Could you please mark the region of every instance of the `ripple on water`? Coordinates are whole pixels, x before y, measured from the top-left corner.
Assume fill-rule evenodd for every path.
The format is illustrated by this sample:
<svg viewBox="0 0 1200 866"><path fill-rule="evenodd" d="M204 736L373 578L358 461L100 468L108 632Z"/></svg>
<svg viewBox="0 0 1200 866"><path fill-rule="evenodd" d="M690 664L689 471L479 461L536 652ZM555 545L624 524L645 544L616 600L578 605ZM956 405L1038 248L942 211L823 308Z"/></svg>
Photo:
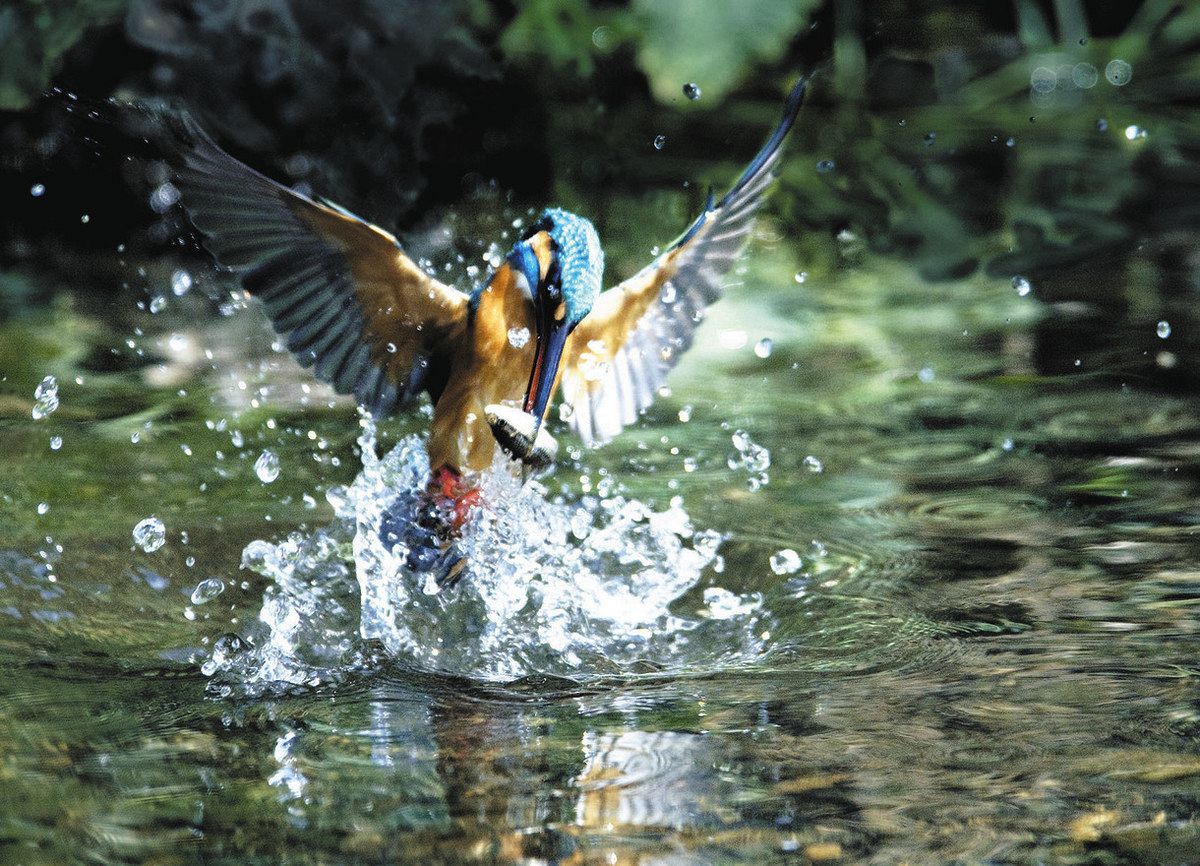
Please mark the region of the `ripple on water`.
<svg viewBox="0 0 1200 866"><path fill-rule="evenodd" d="M337 517L331 525L310 534L294 533L279 544L255 540L244 550L243 565L271 578L259 619L259 630L242 653L229 655L210 669L251 687L280 683L317 685L354 669L374 646L415 668L504 682L537 673L577 678L647 671L711 671L752 661L766 651L763 633L770 627L758 593L723 595L719 607L701 601L698 593L682 598L699 583L718 554L719 535L695 530L678 500L660 512L635 499L586 497L580 500L550 499L538 481L521 482L500 462L482 480L484 507L475 513L459 545L471 564L471 573L450 591L427 594L427 576L409 569L403 544L390 548L379 539L384 514L399 496L422 490L429 472L422 440L409 436L382 458L375 457L374 430L369 425L360 440L365 466L351 485L329 493Z"/></svg>

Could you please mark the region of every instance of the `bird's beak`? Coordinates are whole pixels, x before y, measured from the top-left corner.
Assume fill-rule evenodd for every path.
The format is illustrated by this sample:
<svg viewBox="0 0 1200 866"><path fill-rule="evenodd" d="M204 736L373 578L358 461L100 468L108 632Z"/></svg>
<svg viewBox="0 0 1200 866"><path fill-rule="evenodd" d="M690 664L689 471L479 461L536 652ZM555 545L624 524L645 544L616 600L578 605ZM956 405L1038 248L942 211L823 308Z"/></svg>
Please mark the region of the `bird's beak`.
<svg viewBox="0 0 1200 866"><path fill-rule="evenodd" d="M522 408L537 419L534 431L535 435L544 418L555 383L563 350L570 331L559 299L546 297L540 290L535 297L536 347L535 356L529 383Z"/></svg>

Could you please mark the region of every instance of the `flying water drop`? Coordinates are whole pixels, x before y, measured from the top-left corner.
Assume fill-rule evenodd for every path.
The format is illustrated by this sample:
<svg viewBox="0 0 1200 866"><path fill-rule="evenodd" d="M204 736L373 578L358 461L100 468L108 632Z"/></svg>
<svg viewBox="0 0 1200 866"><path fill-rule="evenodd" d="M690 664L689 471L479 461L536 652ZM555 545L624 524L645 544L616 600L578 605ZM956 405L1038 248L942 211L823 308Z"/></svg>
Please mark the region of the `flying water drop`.
<svg viewBox="0 0 1200 866"><path fill-rule="evenodd" d="M682 91L686 98L692 101L700 100L702 94L701 89L697 83L689 82L683 85Z"/></svg>
<svg viewBox="0 0 1200 866"><path fill-rule="evenodd" d="M36 388L34 394L35 401L32 411L32 417L37 421L53 413L59 406L58 385L55 377L51 375L44 378Z"/></svg>
<svg viewBox="0 0 1200 866"><path fill-rule="evenodd" d="M254 465L254 470L257 476L265 485L274 482L278 477L280 473L280 465L278 456L272 451L268 449L263 451L257 459Z"/></svg>
<svg viewBox="0 0 1200 866"><path fill-rule="evenodd" d="M1114 59L1107 64L1105 68L1105 76L1109 83L1119 87L1128 84L1132 78L1132 66L1126 61L1122 59Z"/></svg>
<svg viewBox="0 0 1200 866"><path fill-rule="evenodd" d="M151 516L140 521L133 529L132 536L135 544L145 552L149 553L158 550L166 543L166 529L162 521L156 517Z"/></svg>
<svg viewBox="0 0 1200 866"><path fill-rule="evenodd" d="M531 336L529 328L523 327L513 327L508 330L507 335L509 344L514 348L520 349L528 344Z"/></svg>
<svg viewBox="0 0 1200 866"><path fill-rule="evenodd" d="M205 579L199 582L193 590L190 597L192 603L196 605L202 605L214 599L225 591L225 584L221 579L213 577Z"/></svg>
<svg viewBox="0 0 1200 866"><path fill-rule="evenodd" d="M1166 339L1171 336L1172 331L1170 323L1165 320L1157 322L1156 330L1157 336L1162 339Z"/></svg>
<svg viewBox="0 0 1200 866"><path fill-rule="evenodd" d="M193 281L189 273L186 270L178 269L173 272L171 280L172 291L175 296L183 296L190 290Z"/></svg>

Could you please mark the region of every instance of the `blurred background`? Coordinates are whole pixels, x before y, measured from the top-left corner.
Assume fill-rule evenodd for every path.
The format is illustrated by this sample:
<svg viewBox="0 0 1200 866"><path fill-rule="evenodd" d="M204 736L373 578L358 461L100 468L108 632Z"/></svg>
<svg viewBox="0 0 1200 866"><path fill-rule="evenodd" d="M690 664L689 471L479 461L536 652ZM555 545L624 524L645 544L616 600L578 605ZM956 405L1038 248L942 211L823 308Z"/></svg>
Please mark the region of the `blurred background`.
<svg viewBox="0 0 1200 866"><path fill-rule="evenodd" d="M336 201L409 237L418 251L436 257L438 240L419 236L454 215L480 234L470 222L489 193L521 209L554 203L586 213L619 245L624 238L606 227L665 212L680 223L697 210L709 183L725 184L777 116L781 94L801 72L815 75L811 96L772 208L786 220L805 258L828 261L837 233L850 230L873 252L913 263L926 279L1024 275L1052 300L1135 307L1150 293L1171 296L1195 288L1197 265L1188 234L1200 220L1196 64L1200 15L1192 4L1016 0L1004 2L758 0L742 5L686 0L531 0L519 3L472 0L322 3L277 0L14 0L0 15L0 316L29 312L64 287L106 297L132 281L110 253L122 243L128 258L199 260L192 244L180 249L181 221L165 182L165 167L151 158L129 163L130 148L62 110L67 97L134 99L188 108L232 152L273 177ZM1153 286L1130 276L1149 264ZM1187 362L1172 377L1192 376Z"/></svg>
<svg viewBox="0 0 1200 866"><path fill-rule="evenodd" d="M0 684L0 861L23 863L732 863L1186 863L1200 850L1200 706L1196 690L1200 624L1200 380L1200 4L1189 0L745 0L4 0L0 9ZM594 220L605 246L609 284L639 269L737 175L777 121L788 89L805 73L812 87L750 247L692 347L647 415L604 449L589 452L557 421L564 448L545 489L588 521L605 507L634 516L603 568L636 584L647 544L665 560L706 550L654 639L622 634L583 664L517 630L512 657L478 650L474 631L444 637L474 663L436 669L362 639L355 524L333 512L362 466L357 412L293 363L257 308L196 244L156 141L121 122L124 101L191 111L224 147L265 174L394 229L420 264L465 291L485 277L537 209L557 204ZM674 548L655 547L645 514L687 508ZM428 422L418 410L379 425L381 453ZM401 610L433 633L457 620ZM500 684L493 661L531 676ZM543 677L546 656L574 678Z"/></svg>

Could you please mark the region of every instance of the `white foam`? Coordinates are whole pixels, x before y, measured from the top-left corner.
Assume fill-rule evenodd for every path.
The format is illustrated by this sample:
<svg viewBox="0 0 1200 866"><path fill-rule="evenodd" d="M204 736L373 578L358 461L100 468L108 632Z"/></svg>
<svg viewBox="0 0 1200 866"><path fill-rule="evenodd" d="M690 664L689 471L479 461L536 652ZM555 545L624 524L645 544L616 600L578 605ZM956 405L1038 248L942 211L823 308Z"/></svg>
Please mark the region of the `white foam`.
<svg viewBox="0 0 1200 866"><path fill-rule="evenodd" d="M716 658L759 654L760 596L723 598L723 615L717 618L699 593L687 603L679 599L711 573L720 541L713 531L697 533L678 500L662 511L621 496L549 499L544 485L515 477L502 459L481 478L483 506L474 512L459 543L470 570L453 588L430 595L427 577L408 568L403 543L391 549L379 537L384 514L400 495L423 489L429 468L421 439L407 437L381 459L376 456L373 426L364 421L363 468L353 483L328 494L337 516L333 524L310 535L296 533L278 544L255 540L245 549L243 564L271 579L259 620L266 629L254 648L220 666L248 684L319 682L339 675L363 660L372 640L400 661L420 669L502 682L537 673L581 678L638 670L676 670L715 665ZM351 577L358 586L357 619Z"/></svg>

